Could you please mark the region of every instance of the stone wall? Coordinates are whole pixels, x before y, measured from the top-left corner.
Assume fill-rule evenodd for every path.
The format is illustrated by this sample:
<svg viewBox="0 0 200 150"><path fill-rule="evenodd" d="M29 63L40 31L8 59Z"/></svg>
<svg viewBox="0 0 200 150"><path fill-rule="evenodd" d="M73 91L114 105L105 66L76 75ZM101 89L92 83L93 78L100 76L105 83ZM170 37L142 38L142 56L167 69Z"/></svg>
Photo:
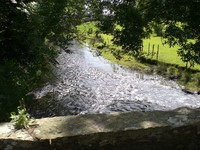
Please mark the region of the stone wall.
<svg viewBox="0 0 200 150"><path fill-rule="evenodd" d="M116 149L125 150L130 149L139 150L143 149L152 150L156 149L165 150L177 149L184 150L182 149L195 150L200 149L200 111L187 108L181 108L176 110L165 112L161 111L147 112L140 112L118 113L74 116L58 117L37 119L34 125L28 130L14 130L12 124L8 123L4 123L0 124L0 150L51 150L61 150L92 149L90 150L99 149L107 150Z"/></svg>

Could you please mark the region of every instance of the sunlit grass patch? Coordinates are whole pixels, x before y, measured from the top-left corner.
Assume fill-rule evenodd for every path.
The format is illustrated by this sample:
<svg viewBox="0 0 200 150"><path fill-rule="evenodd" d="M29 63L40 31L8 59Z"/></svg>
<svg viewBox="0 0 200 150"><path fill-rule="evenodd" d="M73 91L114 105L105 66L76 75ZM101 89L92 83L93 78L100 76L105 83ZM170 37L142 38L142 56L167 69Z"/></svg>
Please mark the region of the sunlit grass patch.
<svg viewBox="0 0 200 150"><path fill-rule="evenodd" d="M153 59L157 59L156 56L157 50L159 49L158 56L158 61L163 63L179 65L180 67L184 67L187 65L181 60L182 59L178 56L177 51L180 47L177 45L173 47L171 47L167 44L163 44L163 41L161 37L152 36L148 39L144 39L143 42L143 48L144 52L148 53L149 46L150 48L150 53L152 52L153 46L154 44L154 49L155 55L152 57L151 53L149 56L146 55L147 58ZM196 69L200 70L200 65L195 65L194 69ZM159 44L159 48L158 47Z"/></svg>
<svg viewBox="0 0 200 150"><path fill-rule="evenodd" d="M115 56L109 51L103 50L102 52L102 56L107 59L110 60L111 63L117 63L125 67L134 68L132 69L141 70L146 70L150 69L149 66L146 65L139 62L133 57L127 55L123 55L123 57L119 60L115 58L117 57L113 57Z"/></svg>

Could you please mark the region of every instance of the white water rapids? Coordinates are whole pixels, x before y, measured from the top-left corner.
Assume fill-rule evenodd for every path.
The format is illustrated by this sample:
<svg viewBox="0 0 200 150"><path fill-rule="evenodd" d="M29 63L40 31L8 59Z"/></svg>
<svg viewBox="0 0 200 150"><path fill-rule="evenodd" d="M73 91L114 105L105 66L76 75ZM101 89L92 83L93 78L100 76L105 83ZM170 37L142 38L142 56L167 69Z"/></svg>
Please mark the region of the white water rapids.
<svg viewBox="0 0 200 150"><path fill-rule="evenodd" d="M58 79L55 83L48 83L43 87L35 91L35 94L37 99L31 107L31 114L37 117L43 117L61 115L67 115L91 113L107 113L111 112L142 111L165 110L170 110L182 107L200 108L200 95L184 93L176 83L168 80L156 75L147 75L134 71L124 69L117 65L113 65L101 57L94 56L92 51L86 46L82 46L77 42L72 42L72 45L68 49L73 53L67 53L64 51L60 53L57 59L59 63L55 68L56 75Z"/></svg>

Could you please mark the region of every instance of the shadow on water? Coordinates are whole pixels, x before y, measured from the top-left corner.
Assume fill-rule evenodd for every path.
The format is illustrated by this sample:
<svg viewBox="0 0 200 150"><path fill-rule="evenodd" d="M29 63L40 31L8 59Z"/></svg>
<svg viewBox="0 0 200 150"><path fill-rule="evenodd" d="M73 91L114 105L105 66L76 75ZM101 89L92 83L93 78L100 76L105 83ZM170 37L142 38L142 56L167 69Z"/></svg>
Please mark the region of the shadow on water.
<svg viewBox="0 0 200 150"><path fill-rule="evenodd" d="M100 56L96 56L91 49L86 46L88 45L81 46L78 42L74 41L67 49L69 52L62 51L59 55L57 59L58 64L54 70L58 80L53 84L48 83L43 87L34 91L36 98L29 109L31 114L36 117L42 117L62 115L70 115L94 113L124 112L131 111L142 111L165 110L170 110L182 107L191 107L195 108L200 107L200 95L191 95L184 93L181 89L175 82L167 80L159 76L143 74L136 71L125 69L115 64L110 64L107 60Z"/></svg>

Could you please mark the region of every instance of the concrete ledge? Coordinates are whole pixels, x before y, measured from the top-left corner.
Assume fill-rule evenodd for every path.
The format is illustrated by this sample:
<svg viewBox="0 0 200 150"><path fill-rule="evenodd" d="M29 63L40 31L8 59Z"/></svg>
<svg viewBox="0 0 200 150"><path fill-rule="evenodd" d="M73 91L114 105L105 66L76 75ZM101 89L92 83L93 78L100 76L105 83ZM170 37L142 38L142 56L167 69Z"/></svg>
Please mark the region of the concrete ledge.
<svg viewBox="0 0 200 150"><path fill-rule="evenodd" d="M21 130L15 131L11 123L4 123L0 124L0 149L11 150L36 150L47 150L52 149L57 150L70 149L68 150L81 149L146 149L150 150L153 149L186 149L190 150L195 149L200 149L200 111L187 108L181 108L176 110L165 112L161 111L147 112L140 112L118 113L74 116L58 117L39 119L36 120L36 124L28 130Z"/></svg>

